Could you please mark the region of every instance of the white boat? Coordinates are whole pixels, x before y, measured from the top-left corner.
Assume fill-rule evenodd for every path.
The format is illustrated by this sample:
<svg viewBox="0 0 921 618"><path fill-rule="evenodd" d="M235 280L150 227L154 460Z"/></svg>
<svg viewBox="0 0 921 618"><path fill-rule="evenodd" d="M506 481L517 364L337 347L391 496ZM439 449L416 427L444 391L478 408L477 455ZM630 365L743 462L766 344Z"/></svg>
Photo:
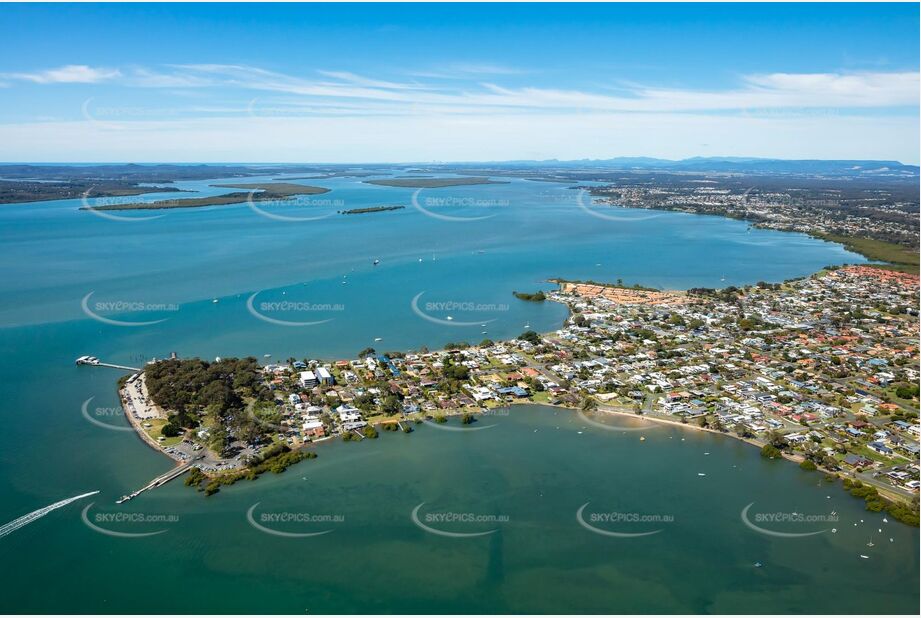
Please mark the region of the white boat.
<svg viewBox="0 0 921 618"><path fill-rule="evenodd" d="M373 265L375 266L379 264L380 262L380 260L379 259L375 259L374 261L373 259Z"/></svg>

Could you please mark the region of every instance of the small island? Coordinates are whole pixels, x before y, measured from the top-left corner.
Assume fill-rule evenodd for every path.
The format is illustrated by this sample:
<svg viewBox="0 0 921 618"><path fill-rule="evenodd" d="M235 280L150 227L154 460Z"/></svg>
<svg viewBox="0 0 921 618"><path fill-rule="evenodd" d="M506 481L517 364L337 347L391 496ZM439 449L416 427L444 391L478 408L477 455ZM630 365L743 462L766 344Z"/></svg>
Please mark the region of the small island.
<svg viewBox="0 0 921 618"><path fill-rule="evenodd" d="M403 209L406 207L401 205L397 205L395 206L385 206L361 208L339 211L339 214L351 215L352 214L363 214L379 212L392 211Z"/></svg>
<svg viewBox="0 0 921 618"><path fill-rule="evenodd" d="M513 294L518 299L531 302L541 302L546 300L546 296L544 292L539 290L535 293L527 293L514 291Z"/></svg>
<svg viewBox="0 0 921 618"><path fill-rule="evenodd" d="M312 195L321 194L331 191L326 188L290 183L241 183L235 184L212 185L221 188L230 188L247 189L247 192L236 192L215 196L169 200L163 200L147 203L143 202L83 207L80 210L156 210L178 208L189 208L226 205L244 203L249 200L256 201L273 201L286 200L296 195Z"/></svg>
<svg viewBox="0 0 921 618"><path fill-rule="evenodd" d="M376 185L393 187L412 188L440 188L456 186L482 185L495 184L509 184L508 181L496 181L486 177L433 178L423 178L400 178L373 180L365 181L366 183Z"/></svg>

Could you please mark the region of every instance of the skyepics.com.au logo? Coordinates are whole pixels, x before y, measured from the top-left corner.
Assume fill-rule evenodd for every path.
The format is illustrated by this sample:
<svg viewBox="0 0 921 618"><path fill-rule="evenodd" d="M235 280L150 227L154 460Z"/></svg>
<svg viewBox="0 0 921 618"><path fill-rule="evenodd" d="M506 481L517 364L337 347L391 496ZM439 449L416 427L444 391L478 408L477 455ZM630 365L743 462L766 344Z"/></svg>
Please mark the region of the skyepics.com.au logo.
<svg viewBox="0 0 921 618"><path fill-rule="evenodd" d="M818 535L829 531L828 526L822 528L822 524L831 525L838 523L838 514L833 511L827 514L807 514L794 511L787 511L751 512L754 501L742 509L740 516L746 527L760 534L781 538L800 538ZM832 526L831 531L837 532Z"/></svg>
<svg viewBox="0 0 921 618"><path fill-rule="evenodd" d="M478 416L485 416L485 414L475 414L469 413L461 416L462 421L460 425L448 424L448 418L444 416L437 416L435 420L425 417L421 419L423 424L442 431L457 432L467 432L478 431L492 428L498 425L494 423L481 425L482 421L477 419Z"/></svg>
<svg viewBox="0 0 921 618"><path fill-rule="evenodd" d="M94 96L84 100L81 106L81 113L84 119L90 123L95 129L114 131L120 131L129 127L131 122L146 120L163 120L180 118L187 115L190 110L179 107L171 107L136 105L113 105L98 102Z"/></svg>
<svg viewBox="0 0 921 618"><path fill-rule="evenodd" d="M340 199L318 197L308 194L298 195L274 196L264 191L251 190L247 196L246 205L255 213L264 218L281 222L310 222L330 218L345 206L345 201ZM256 204L261 202L265 203L267 208L276 208L280 206L286 214L271 211ZM304 186L305 192L311 191L310 187ZM300 214L290 214L296 212Z"/></svg>
<svg viewBox="0 0 921 618"><path fill-rule="evenodd" d="M411 301L410 306L414 314L429 322L444 326L461 327L472 327L476 326L485 327L490 323L497 320L496 313L509 312L509 305L505 303L486 303L465 299L437 299L421 302L421 298L427 292L423 291L415 295ZM481 334L487 334L484 330ZM454 317L463 318L467 319L458 319Z"/></svg>
<svg viewBox="0 0 921 618"><path fill-rule="evenodd" d="M134 222L149 221L162 218L165 214L148 215L126 214L115 214L119 212L127 213L146 210L145 208L135 207L125 210L125 203L141 204L143 198L135 196L131 197L115 196L101 196L93 197L95 186L82 193L80 211L88 212L99 218L122 222ZM168 200L161 200L155 207L152 203L150 207L160 209L168 208L172 202Z"/></svg>
<svg viewBox="0 0 921 618"><path fill-rule="evenodd" d="M256 298L261 292L257 291L247 299L246 306L249 313L254 317L264 322L278 326L295 327L315 326L333 321L334 317L310 320L297 320L291 318L310 316L315 316L345 311L345 305L341 303L320 303L305 301L286 300L276 301L261 301L257 303Z"/></svg>
<svg viewBox="0 0 921 618"><path fill-rule="evenodd" d="M149 326L165 322L168 317L151 320L140 320L136 321L116 319L101 314L105 313L120 315L136 313L141 314L161 314L165 312L179 312L179 305L175 303L153 303L129 299L123 299L91 302L91 298L95 292L91 291L84 296L81 301L81 308L84 314L97 321L105 324L124 327L132 327Z"/></svg>
<svg viewBox="0 0 921 618"><path fill-rule="evenodd" d="M670 524L674 522L674 516L667 514L656 514L622 511L586 511L591 502L586 502L576 511L576 521L583 528L598 535L616 538L635 538L651 536L662 532L664 524Z"/></svg>
<svg viewBox="0 0 921 618"><path fill-rule="evenodd" d="M134 430L131 426L124 424L118 425L113 423L113 418L116 422L124 419L125 415L124 409L120 406L112 407L95 407L91 410L89 406L95 397L90 397L81 404L81 413L85 420L98 427L114 431L130 432Z"/></svg>
<svg viewBox="0 0 921 618"><path fill-rule="evenodd" d="M663 215L658 214L636 215L630 215L616 214L619 207L615 205L606 204L601 208L595 207L595 203L588 191L584 189L579 189L575 199L577 207L584 212L596 218L623 223L638 222L657 218Z"/></svg>
<svg viewBox="0 0 921 618"><path fill-rule="evenodd" d="M278 405L273 402L254 402L248 403L245 407L245 411L247 416L259 425L269 431L285 434L291 430L294 425L292 419L295 417L290 412L290 408Z"/></svg>
<svg viewBox="0 0 921 618"><path fill-rule="evenodd" d="M496 216L499 212L490 212L510 205L510 200L487 198L476 198L465 196L448 196L442 195L421 197L420 195L423 189L418 189L412 194L411 203L414 208L428 217L442 221L451 222L469 222L486 220ZM453 212L464 212L469 214L458 215L441 212L435 212L439 209L449 209ZM489 213L487 214L473 214L475 213Z"/></svg>
<svg viewBox="0 0 921 618"><path fill-rule="evenodd" d="M168 531L169 526L179 522L179 515L171 514L115 511L117 512L98 512L90 515L89 511L96 503L91 503L84 508L81 513L81 519L84 524L93 531L107 536L119 538L143 538L159 535Z"/></svg>
<svg viewBox="0 0 921 618"><path fill-rule="evenodd" d="M426 502L422 502L413 509L410 516L411 521L418 527L427 533L450 538L474 538L493 534L500 529L496 525L508 523L510 519L507 515L478 513L469 511L452 511L419 513ZM468 531L459 530L455 528L474 528ZM490 529L483 530L484 526Z"/></svg>
<svg viewBox="0 0 921 618"><path fill-rule="evenodd" d="M612 422L608 423L597 419L605 415L604 411L599 409L591 411L586 411L581 408L577 408L576 413L583 422L594 427L608 431L627 432L646 432L658 428L660 425L656 423L644 420L636 414L638 418L628 417L624 415L608 414L606 415ZM624 422L615 422L613 419L617 416L622 416ZM632 424L639 420L639 424Z"/></svg>
<svg viewBox="0 0 921 618"><path fill-rule="evenodd" d="M246 511L246 519L249 525L260 532L270 535L287 538L306 538L322 536L334 531L335 527L344 523L346 517L342 514L314 513L299 511L264 511L257 513L257 508L261 503L257 502Z"/></svg>

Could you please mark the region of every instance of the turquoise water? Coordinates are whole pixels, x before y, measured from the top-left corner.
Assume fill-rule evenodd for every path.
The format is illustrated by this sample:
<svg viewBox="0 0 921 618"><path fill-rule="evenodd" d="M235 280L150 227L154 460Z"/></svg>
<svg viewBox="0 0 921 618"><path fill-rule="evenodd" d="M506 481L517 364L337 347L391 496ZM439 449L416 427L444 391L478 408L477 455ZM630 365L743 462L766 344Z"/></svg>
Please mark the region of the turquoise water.
<svg viewBox="0 0 921 618"><path fill-rule="evenodd" d="M864 261L839 247L800 235L748 229L745 223L713 217L626 210L616 222L588 214L565 185L514 180L510 184L423 190L416 202L439 216L491 218L460 222L428 215L412 205L413 190L370 186L353 177L299 182L330 187L331 192L293 206L257 204L275 215L328 218L293 223L262 216L246 205L117 215L137 218L163 214L156 220L116 221L79 211L80 200L0 207L2 433L0 437L0 524L65 497L99 489L98 497L70 505L0 539L4 612L713 612L909 612L917 607L917 530L881 522L836 487L816 486L820 478L779 462L763 462L756 450L728 439L656 428L641 445L636 435L585 427L571 413L538 407L518 408L490 429L463 434L422 427L412 435L384 433L378 442L324 445L318 459L204 499L177 482L144 495L122 511L178 516L177 523L106 523L116 531L168 531L144 538L113 538L83 525L80 510L95 499L88 516L117 512L114 499L169 468L169 462L130 433L101 428L84 420L80 405L92 396L91 409L116 407L115 370L73 366L81 353L133 366L174 351L183 356L349 357L370 344L384 351L515 336L525 329L552 330L566 317L563 306L517 301L510 291L548 289L549 277L626 281L671 288L740 284L805 275L829 263ZM763 536L743 526L738 513L751 501L766 509L825 514L832 505L842 519L837 531L794 540ZM671 514L675 520L654 536L624 539L595 535L576 524L575 511L589 500L600 508ZM421 531L408 516L421 501L426 508L508 515L495 533L476 538L447 538ZM289 538L260 533L246 522L246 510L259 501L259 509L342 515L332 532L319 537ZM405 210L365 215L335 215L336 210L403 203ZM119 326L88 318L80 303L91 292L87 306L102 317L127 322L165 320L151 326ZM286 321L329 321L313 326L282 326L255 317L246 306L253 293L252 307L264 317ZM191 191L223 193L197 181L178 185ZM143 311L111 309L115 302L148 304ZM292 312L266 304L300 302ZM275 527L295 532L306 526L291 523ZM124 427L117 414L106 421Z"/></svg>

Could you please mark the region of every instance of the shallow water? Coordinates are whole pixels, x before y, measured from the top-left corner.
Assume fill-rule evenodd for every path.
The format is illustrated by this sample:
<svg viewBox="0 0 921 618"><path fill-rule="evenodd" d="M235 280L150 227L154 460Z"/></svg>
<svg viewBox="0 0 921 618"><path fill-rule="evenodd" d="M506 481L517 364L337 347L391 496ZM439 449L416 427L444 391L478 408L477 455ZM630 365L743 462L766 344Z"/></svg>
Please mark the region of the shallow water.
<svg viewBox="0 0 921 618"><path fill-rule="evenodd" d="M278 221L245 205L116 215L159 219L119 222L78 210L81 200L0 206L0 325L0 379L4 430L0 435L0 521L6 522L60 499L98 489L99 496L70 505L0 539L0 571L5 583L0 609L7 612L787 612L908 612L917 607L917 531L863 512L861 503L790 464L763 461L756 450L730 439L667 428L651 428L642 444L636 432L611 432L588 425L568 411L517 406L511 416L481 419L476 432L444 432L426 425L411 435L384 433L378 441L323 445L318 459L204 499L177 482L143 495L122 511L179 517L169 524L102 521L118 496L141 486L171 465L132 434L94 426L81 416L81 404L115 411L106 421L120 427L114 383L121 371L72 365L82 353L135 367L175 350L181 356L351 357L369 344L384 350L513 337L525 329L557 329L567 313L559 304L519 302L510 292L549 289L548 277L606 280L678 288L774 281L808 274L827 264L864 261L839 247L800 235L748 229L745 223L714 217L650 212L597 210L564 185L513 180L509 184L425 190L400 189L368 185L355 178L298 181L332 188L332 192L287 206L258 203L259 209L290 217L329 217L305 222ZM831 505L843 519L836 531L790 540L761 535L743 525L739 512L752 501L758 509L827 514ZM673 516L654 536L614 539L579 526L574 514L586 501L593 508ZM258 501L258 513L311 513L343 516L327 535L303 538L277 537L249 526L245 512ZM466 512L507 517L492 534L471 538L442 537L415 527L409 515L423 501L422 513ZM86 518L127 533L167 529L157 536L115 539L81 523L80 511L94 500ZM402 203L403 211L339 216L337 210ZM178 183L182 188L216 195L211 182ZM298 522L270 523L287 531L317 530ZM865 547L870 531L885 526L873 549ZM603 522L611 529L641 530L639 524ZM444 529L464 532L477 527L456 522ZM276 322L324 322L313 326L283 326ZM80 303L92 313L128 326L91 319ZM442 217L490 217L467 222Z"/></svg>

